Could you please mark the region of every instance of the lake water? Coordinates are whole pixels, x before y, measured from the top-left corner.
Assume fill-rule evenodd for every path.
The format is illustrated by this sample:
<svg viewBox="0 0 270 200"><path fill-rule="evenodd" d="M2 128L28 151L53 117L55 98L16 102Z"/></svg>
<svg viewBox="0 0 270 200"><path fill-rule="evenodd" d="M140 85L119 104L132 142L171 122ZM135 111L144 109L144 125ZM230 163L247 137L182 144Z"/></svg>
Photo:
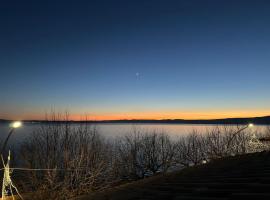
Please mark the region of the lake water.
<svg viewBox="0 0 270 200"><path fill-rule="evenodd" d="M99 133L100 133L106 137L112 137L121 136L127 134L132 133L134 129L138 129L142 131L148 131L150 132L154 130L158 132L163 132L169 134L173 138L186 135L194 130L194 129L203 134L208 130L216 127L218 125L195 125L187 124L189 125L183 124L98 124L92 125L94 124L89 124L86 126L94 126L98 129ZM11 137L9 143L14 145L19 144L25 140L26 140L29 135L36 129L41 126L40 124L24 123L23 126L15 130L14 134ZM7 136L10 128L8 123L0 123L0 139L2 142ZM267 126L256 125L248 130L252 131L263 132ZM71 126L77 126L75 123Z"/></svg>

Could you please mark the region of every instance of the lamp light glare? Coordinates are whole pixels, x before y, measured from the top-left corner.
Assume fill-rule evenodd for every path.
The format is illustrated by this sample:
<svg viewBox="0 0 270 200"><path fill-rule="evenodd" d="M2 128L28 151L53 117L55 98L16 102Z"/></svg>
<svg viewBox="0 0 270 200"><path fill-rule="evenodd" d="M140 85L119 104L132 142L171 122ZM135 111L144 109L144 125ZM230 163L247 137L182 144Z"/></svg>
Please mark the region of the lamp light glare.
<svg viewBox="0 0 270 200"><path fill-rule="evenodd" d="M252 123L251 123L247 126L252 127L255 125Z"/></svg>
<svg viewBox="0 0 270 200"><path fill-rule="evenodd" d="M18 121L14 121L16 122L13 122L11 126L13 127L11 128L18 128L22 126L22 122Z"/></svg>
<svg viewBox="0 0 270 200"><path fill-rule="evenodd" d="M206 164L207 162L207 160L203 160L202 163L202 164Z"/></svg>

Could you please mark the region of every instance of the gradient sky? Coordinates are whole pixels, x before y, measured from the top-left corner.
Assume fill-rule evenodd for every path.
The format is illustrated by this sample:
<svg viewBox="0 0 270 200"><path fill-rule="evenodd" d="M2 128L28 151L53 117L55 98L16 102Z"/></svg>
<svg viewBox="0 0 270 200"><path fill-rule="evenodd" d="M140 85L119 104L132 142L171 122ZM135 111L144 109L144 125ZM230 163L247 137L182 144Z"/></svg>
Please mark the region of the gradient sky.
<svg viewBox="0 0 270 200"><path fill-rule="evenodd" d="M182 118L186 119L261 116L270 115L270 11L270 1L257 0L252 1L244 0L182 0L173 1L167 0L131 0L47 1L11 1L0 2L0 118L19 119L41 119L52 108L60 112L68 110L73 120L85 115L92 119L145 119Z"/></svg>

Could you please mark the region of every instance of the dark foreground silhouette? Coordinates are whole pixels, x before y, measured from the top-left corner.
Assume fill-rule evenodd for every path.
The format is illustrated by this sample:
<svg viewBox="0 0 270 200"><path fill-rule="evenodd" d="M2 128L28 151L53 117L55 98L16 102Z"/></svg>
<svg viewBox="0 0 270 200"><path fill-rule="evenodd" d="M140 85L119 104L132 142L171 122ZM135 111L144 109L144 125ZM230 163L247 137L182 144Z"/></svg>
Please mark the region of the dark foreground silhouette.
<svg viewBox="0 0 270 200"><path fill-rule="evenodd" d="M172 200L226 200L233 199L237 200L242 199L248 200L250 199L263 200L270 199L270 152L262 152L258 153L250 154L225 158L209 162L208 164L187 168L179 172L176 172L165 175L160 175L150 178L94 193L94 194L78 198L78 200L157 200L161 199Z"/></svg>

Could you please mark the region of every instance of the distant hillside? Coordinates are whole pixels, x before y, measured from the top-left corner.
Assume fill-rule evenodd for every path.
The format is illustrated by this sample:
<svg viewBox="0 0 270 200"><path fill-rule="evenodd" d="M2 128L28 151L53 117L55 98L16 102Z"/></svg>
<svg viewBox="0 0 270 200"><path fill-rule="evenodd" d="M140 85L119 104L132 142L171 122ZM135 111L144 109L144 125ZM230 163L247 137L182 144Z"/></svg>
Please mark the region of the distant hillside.
<svg viewBox="0 0 270 200"><path fill-rule="evenodd" d="M242 118L229 118L221 119L201 120L194 120L174 119L153 120L145 120L141 119L141 120L136 119L132 120L113 120L93 121L67 121L70 123L121 123L127 123L132 124L141 123L162 124L229 124L246 124L251 123L259 125L270 125L270 116L266 116L262 117ZM32 120L24 120L24 122L33 123L62 123L66 121L52 121ZM0 122L10 122L10 120L8 120L0 119Z"/></svg>
<svg viewBox="0 0 270 200"><path fill-rule="evenodd" d="M264 117L244 118L231 118L221 119L201 120L194 120L174 119L154 120L115 120L97 121L100 123L148 123L175 124L246 124L250 123L266 125L270 124L270 116L266 116Z"/></svg>

